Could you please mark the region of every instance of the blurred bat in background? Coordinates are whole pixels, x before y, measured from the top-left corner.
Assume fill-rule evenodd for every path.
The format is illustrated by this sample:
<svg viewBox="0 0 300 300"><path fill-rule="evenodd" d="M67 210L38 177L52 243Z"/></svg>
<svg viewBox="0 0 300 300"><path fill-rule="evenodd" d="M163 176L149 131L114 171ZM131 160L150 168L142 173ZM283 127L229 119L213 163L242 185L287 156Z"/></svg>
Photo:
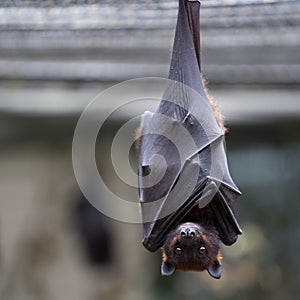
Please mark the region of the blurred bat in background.
<svg viewBox="0 0 300 300"><path fill-rule="evenodd" d="M147 112L143 114L137 140L139 184L139 193L143 222L143 244L148 250L153 252L162 247L162 260L161 271L162 275L171 275L176 269L188 271L200 271L207 270L212 277L220 279L222 272L220 241L227 245L233 244L242 232L235 218L233 209L240 192L234 183L228 170L224 139L225 129L222 116L213 101L208 97L202 78L200 60L200 34L199 17L200 1L179 0L179 10L169 76L169 82L158 108L155 113Z"/></svg>

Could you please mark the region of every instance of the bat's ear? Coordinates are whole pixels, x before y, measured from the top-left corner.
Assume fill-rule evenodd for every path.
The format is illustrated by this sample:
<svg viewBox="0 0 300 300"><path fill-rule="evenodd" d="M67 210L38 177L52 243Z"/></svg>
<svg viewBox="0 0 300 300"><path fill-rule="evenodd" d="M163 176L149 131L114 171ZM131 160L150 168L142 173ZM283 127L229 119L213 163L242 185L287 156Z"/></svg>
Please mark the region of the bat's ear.
<svg viewBox="0 0 300 300"><path fill-rule="evenodd" d="M221 277L222 273L222 265L220 261L216 259L213 264L209 266L207 270L208 272L213 278L218 279Z"/></svg>
<svg viewBox="0 0 300 300"><path fill-rule="evenodd" d="M165 276L169 276L173 274L174 273L176 269L175 265L167 262L163 261L161 267L161 275Z"/></svg>

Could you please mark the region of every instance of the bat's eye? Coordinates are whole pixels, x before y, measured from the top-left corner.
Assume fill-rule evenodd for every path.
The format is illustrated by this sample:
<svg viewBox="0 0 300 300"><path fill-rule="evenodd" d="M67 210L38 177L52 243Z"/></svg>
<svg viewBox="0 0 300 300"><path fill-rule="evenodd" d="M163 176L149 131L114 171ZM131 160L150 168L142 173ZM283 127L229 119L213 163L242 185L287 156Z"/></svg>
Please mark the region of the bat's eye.
<svg viewBox="0 0 300 300"><path fill-rule="evenodd" d="M178 247L176 247L175 250L175 254L178 255L182 255L183 252L182 248Z"/></svg>
<svg viewBox="0 0 300 300"><path fill-rule="evenodd" d="M200 246L198 252L199 250L199 254L202 255L206 253L206 248L204 246Z"/></svg>

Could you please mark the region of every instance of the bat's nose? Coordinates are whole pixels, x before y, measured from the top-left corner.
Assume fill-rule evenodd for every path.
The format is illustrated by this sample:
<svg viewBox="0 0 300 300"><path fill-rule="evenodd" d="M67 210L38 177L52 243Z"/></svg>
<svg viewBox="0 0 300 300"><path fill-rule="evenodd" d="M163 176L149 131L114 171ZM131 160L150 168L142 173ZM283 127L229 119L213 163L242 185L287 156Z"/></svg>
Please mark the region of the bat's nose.
<svg viewBox="0 0 300 300"><path fill-rule="evenodd" d="M196 233L195 229L187 227L188 228L183 228L180 233L181 236L184 237L193 237L197 234Z"/></svg>

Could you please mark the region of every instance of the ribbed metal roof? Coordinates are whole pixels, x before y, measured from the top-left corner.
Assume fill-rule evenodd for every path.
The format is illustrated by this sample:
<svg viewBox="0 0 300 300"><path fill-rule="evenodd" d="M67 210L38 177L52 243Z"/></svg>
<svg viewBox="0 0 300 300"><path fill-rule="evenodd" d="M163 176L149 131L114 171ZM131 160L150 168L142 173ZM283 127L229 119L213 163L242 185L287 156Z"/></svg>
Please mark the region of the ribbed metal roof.
<svg viewBox="0 0 300 300"><path fill-rule="evenodd" d="M169 60L177 14L177 0L137 0L133 1L97 0L48 0L44 1L24 0L5 0L0 2L0 78L5 79L46 80L70 80L117 81L142 76L167 76ZM211 82L268 83L300 83L300 1L293 0L202 0L201 16L203 68L205 74Z"/></svg>

